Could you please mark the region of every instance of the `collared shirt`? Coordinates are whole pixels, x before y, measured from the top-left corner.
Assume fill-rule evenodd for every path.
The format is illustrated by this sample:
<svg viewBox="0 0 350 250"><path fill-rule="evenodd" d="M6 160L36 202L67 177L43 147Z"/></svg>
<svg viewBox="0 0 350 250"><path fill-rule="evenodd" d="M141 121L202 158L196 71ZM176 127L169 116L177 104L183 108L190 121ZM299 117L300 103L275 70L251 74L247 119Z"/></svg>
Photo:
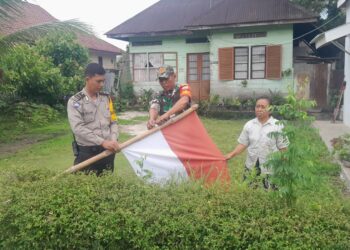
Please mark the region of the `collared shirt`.
<svg viewBox="0 0 350 250"><path fill-rule="evenodd" d="M184 83L184 84L177 85L176 84L174 89L170 91L162 91L157 95L155 99L153 99L150 103L150 108L156 109L157 110L159 115L162 115L171 109L176 102L182 97L185 96L189 96L187 97L191 98L191 91L189 85ZM190 104L186 107L186 108L190 108Z"/></svg>
<svg viewBox="0 0 350 250"><path fill-rule="evenodd" d="M243 145L247 146L247 158L245 163L247 168L252 169L255 165L259 158L260 167L263 173L270 173L263 165L267 161L268 157L271 153L287 147L289 144L288 138L284 138L284 137L280 135L276 137L269 134L272 132L282 132L283 125L277 124L278 120L277 120L272 117L271 116L265 124L261 124L257 118L251 120L246 123L239 137L238 142Z"/></svg>
<svg viewBox="0 0 350 250"><path fill-rule="evenodd" d="M111 111L110 106L110 99L108 95L104 94L98 94L96 100L92 100L84 88L83 90L70 98L68 102L67 109L69 122L78 144L82 146L92 146L101 145L104 140L117 140L118 134L118 127Z"/></svg>

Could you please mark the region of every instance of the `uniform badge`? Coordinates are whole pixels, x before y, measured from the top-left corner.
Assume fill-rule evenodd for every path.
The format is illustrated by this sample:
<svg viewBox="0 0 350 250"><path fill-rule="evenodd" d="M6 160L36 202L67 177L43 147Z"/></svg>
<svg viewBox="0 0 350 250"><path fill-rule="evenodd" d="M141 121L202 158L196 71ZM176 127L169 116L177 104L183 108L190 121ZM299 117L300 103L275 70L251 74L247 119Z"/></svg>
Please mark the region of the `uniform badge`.
<svg viewBox="0 0 350 250"><path fill-rule="evenodd" d="M77 102L76 101L73 105L74 108L78 109L80 106L81 105Z"/></svg>

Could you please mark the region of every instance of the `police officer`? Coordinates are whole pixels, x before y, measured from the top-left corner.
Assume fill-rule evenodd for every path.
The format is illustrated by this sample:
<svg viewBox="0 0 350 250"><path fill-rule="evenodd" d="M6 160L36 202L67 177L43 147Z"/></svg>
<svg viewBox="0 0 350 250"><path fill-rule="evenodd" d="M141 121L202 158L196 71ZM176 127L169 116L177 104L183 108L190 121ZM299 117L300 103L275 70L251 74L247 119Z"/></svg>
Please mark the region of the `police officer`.
<svg viewBox="0 0 350 250"><path fill-rule="evenodd" d="M151 102L149 113L149 120L147 124L147 128L149 129L153 128L156 124L160 124L169 119L173 115L180 113L186 109L190 107L191 101L191 91L189 85L185 83L181 84L176 84L176 75L172 66L163 66L158 69L157 75L160 84L163 89Z"/></svg>
<svg viewBox="0 0 350 250"><path fill-rule="evenodd" d="M116 121L116 116L111 99L109 95L100 91L104 85L105 77L105 71L102 66L96 63L90 63L85 70L85 87L79 92L69 99L67 107L69 122L74 135L77 146L77 151L75 155L74 165L84 161L102 152L106 149L116 153L119 149L117 141L118 135L118 127ZM83 171L88 172L92 171L99 175L105 170L114 171L114 160L115 154L113 154L92 164Z"/></svg>

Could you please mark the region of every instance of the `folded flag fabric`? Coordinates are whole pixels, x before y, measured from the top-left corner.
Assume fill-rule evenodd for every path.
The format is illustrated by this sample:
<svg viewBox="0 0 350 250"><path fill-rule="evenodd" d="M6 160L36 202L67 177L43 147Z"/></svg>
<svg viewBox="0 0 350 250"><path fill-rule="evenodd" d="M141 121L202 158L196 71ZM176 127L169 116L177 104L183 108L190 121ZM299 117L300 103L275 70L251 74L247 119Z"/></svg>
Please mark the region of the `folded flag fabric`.
<svg viewBox="0 0 350 250"><path fill-rule="evenodd" d="M138 141L137 141L126 147L122 151L128 160L137 175L153 183L179 182L190 179L202 179L208 183L219 181L229 182L230 179L225 159L223 155L208 135L196 112L192 113L178 121L155 132Z"/></svg>

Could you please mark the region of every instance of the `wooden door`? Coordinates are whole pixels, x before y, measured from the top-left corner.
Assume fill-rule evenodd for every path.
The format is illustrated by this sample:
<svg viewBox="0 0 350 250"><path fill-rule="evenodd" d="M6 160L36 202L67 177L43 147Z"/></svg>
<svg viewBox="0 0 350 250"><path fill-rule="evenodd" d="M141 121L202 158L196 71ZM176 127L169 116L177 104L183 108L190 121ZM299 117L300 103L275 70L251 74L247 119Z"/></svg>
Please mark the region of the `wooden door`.
<svg viewBox="0 0 350 250"><path fill-rule="evenodd" d="M319 108L325 108L327 105L327 87L328 75L329 71L328 68L328 64L316 64L314 70L314 79L311 80L310 91L310 97L316 101L318 109Z"/></svg>
<svg viewBox="0 0 350 250"><path fill-rule="evenodd" d="M209 53L198 53L194 54L187 54L187 83L190 85L192 93L192 100L205 100L209 98L210 90L210 60Z"/></svg>

